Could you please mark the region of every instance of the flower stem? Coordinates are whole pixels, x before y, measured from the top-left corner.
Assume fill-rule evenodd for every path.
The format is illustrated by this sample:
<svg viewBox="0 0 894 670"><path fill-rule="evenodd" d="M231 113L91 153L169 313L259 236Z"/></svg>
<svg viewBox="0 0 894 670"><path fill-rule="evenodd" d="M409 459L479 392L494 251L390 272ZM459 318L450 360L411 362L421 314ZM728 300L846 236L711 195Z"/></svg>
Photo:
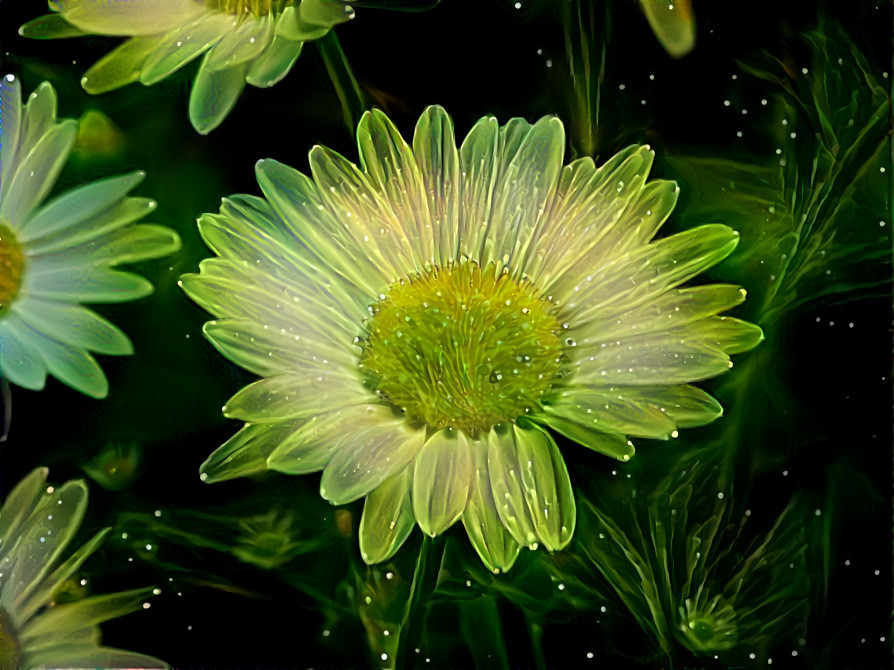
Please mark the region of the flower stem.
<svg viewBox="0 0 894 670"><path fill-rule="evenodd" d="M420 548L410 590L402 618L396 656L396 670L404 670L412 666L411 655L421 639L424 626L424 610L437 584L437 579L443 557L444 545L443 536L432 538L426 535Z"/></svg>
<svg viewBox="0 0 894 670"><path fill-rule="evenodd" d="M352 136L362 114L367 107L365 98L347 60L346 56L334 31L330 30L326 35L316 41L328 74L334 86L340 102L343 121Z"/></svg>
<svg viewBox="0 0 894 670"><path fill-rule="evenodd" d="M542 639L543 629L540 624L530 612L525 612L525 619L528 629L531 641L532 652L537 670L546 670L547 667L542 647Z"/></svg>

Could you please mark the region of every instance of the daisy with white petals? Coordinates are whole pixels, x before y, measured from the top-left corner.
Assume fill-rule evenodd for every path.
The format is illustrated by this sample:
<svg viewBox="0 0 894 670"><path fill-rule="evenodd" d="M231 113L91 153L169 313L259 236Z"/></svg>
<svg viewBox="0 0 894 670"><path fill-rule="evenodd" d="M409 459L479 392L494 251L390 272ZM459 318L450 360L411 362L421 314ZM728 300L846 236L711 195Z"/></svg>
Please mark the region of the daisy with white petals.
<svg viewBox="0 0 894 670"><path fill-rule="evenodd" d="M382 112L366 113L358 128L360 167L323 146L310 151L311 178L273 160L259 161L256 174L266 199L241 194L225 200L219 214L202 216L198 226L218 258L203 261L200 273L183 277L185 292L220 319L206 324L205 334L225 356L263 378L238 392L223 410L247 425L204 463L203 479L217 481L270 469L294 475L322 470L321 494L336 505L367 496L359 531L363 559L376 563L393 556L415 525L435 537L461 519L481 559L493 570L509 570L522 546L562 549L575 528L575 504L568 472L551 430L624 462L634 454L629 437L669 439L681 428L709 423L722 413L715 399L689 384L729 370L729 355L751 349L762 337L757 326L716 314L742 303L745 291L729 285L680 286L732 252L738 234L724 225L707 225L662 239L653 239L676 203L677 187L669 181L646 181L654 156L648 147L632 146L598 167L587 157L563 167L564 128L555 117L532 124L516 118L501 128L493 117L482 118L457 148L451 118L437 106L422 115L410 147Z"/></svg>
<svg viewBox="0 0 894 670"><path fill-rule="evenodd" d="M149 85L159 82L198 57L203 56L189 101L189 117L195 129L204 134L218 126L230 111L247 83L259 87L271 87L286 76L298 58L304 43L322 37L335 25L352 19L355 13L345 0L61 0L49 2L54 13L37 18L20 28L21 35L41 39L74 37L92 34L126 37L130 38L91 67L81 82L89 93L102 93L136 81Z"/></svg>
<svg viewBox="0 0 894 670"><path fill-rule="evenodd" d="M82 565L99 547L111 529L101 531L73 553L62 560L67 547L79 529L87 504L87 489L82 481L70 481L57 488L46 484L47 469L36 469L20 482L7 497L0 512L0 668L167 668L164 662L142 654L100 646L99 623L148 607L146 600L153 592L152 587L77 599L62 595Z"/></svg>
<svg viewBox="0 0 894 670"><path fill-rule="evenodd" d="M101 180L66 192L44 204L75 142L78 126L74 120L56 121L56 93L48 83L41 84L23 107L19 82L9 75L0 82L0 372L5 379L34 391L43 388L48 373L79 391L97 398L106 397L109 382L89 351L112 355L132 354L132 346L127 336L112 324L79 304L122 302L144 297L154 290L150 282L139 276L113 269L116 265L165 255L179 249L179 237L168 228L133 223L155 209L154 200L126 195L145 178L142 172Z"/></svg>

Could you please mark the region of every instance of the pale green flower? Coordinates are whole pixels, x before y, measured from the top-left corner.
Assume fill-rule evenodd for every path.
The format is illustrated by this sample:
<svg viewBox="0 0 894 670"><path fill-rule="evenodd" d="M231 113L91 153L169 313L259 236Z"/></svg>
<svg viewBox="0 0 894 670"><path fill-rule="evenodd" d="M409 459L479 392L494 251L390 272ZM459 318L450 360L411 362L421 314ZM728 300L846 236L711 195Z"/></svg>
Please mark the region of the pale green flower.
<svg viewBox="0 0 894 670"><path fill-rule="evenodd" d="M509 569L522 546L562 549L573 536L575 504L565 463L548 429L623 461L634 455L628 436L668 439L681 427L705 424L722 414L717 401L687 383L718 375L732 366L728 354L751 349L762 337L756 326L715 314L740 304L745 292L733 285L678 287L734 250L739 236L724 225L708 225L652 242L676 202L678 188L669 181L646 181L654 156L648 147L632 145L599 168L587 157L563 167L564 129L558 118L544 118L533 125L516 118L500 129L494 117L481 118L458 149L449 115L433 106L421 116L410 148L382 111L366 112L358 129L361 167L319 145L310 152L311 178L273 160L259 161L256 174L266 199L241 194L225 200L219 214L202 216L198 225L205 240L220 257L202 262L200 274L184 276L182 284L192 298L221 319L205 325L205 334L225 356L264 378L240 391L225 405L225 414L248 424L202 465L203 478L212 482L270 469L296 474L322 470L321 494L336 505L367 496L360 527L360 551L367 562L384 561L396 551L416 524L435 537L461 518L478 553L491 569Z"/></svg>
<svg viewBox="0 0 894 670"><path fill-rule="evenodd" d="M154 225L137 225L133 223L155 209L154 200L126 196L145 177L143 172L105 179L71 190L43 204L67 159L77 136L78 124L72 120L56 121L56 93L48 83L41 84L22 107L19 83L11 74L0 83L0 292L0 370L4 379L34 391L43 388L48 373L79 391L99 399L106 396L109 386L103 371L88 351L111 355L131 354L132 346L126 335L112 324L78 303L124 302L148 295L154 288L145 278L113 269L116 265L165 255L179 248L179 238L172 230Z"/></svg>
<svg viewBox="0 0 894 670"><path fill-rule="evenodd" d="M140 654L101 646L98 624L146 607L145 599L153 593L152 587L65 601L59 595L87 558L96 551L110 530L106 528L62 561L66 548L79 529L87 504L87 489L82 480L70 481L57 488L46 484L47 469L35 469L13 489L0 510L0 668L168 668L161 660Z"/></svg>
<svg viewBox="0 0 894 670"><path fill-rule="evenodd" d="M345 0L63 0L49 3L55 13L40 17L23 26L19 32L26 37L45 38L75 37L90 34L131 37L93 65L85 74L82 84L89 93L102 93L136 81L149 85L159 82L199 56L204 56L190 96L189 117L194 127L201 133L210 132L222 122L232 108L247 83L259 87L271 87L286 76L298 58L304 43L322 37L335 25L353 18L354 12Z"/></svg>

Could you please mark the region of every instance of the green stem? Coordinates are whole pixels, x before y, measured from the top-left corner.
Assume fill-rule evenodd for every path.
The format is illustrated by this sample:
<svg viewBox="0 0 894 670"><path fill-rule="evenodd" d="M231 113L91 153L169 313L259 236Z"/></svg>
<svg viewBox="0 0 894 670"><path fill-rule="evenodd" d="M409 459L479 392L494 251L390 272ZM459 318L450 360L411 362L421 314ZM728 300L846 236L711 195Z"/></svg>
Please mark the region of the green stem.
<svg viewBox="0 0 894 670"><path fill-rule="evenodd" d="M420 548L410 590L402 618L396 656L395 670L404 670L412 666L412 656L422 637L425 609L435 589L443 557L444 545L443 536L432 538L426 535Z"/></svg>
<svg viewBox="0 0 894 670"><path fill-rule="evenodd" d="M327 72L339 98L344 123L350 133L353 134L362 114L367 107L366 101L334 31L330 30L326 35L316 41L325 65Z"/></svg>
<svg viewBox="0 0 894 670"><path fill-rule="evenodd" d="M525 612L525 618L531 641L532 652L537 670L546 670L547 667L542 647L542 638L543 630L540 624L530 612Z"/></svg>

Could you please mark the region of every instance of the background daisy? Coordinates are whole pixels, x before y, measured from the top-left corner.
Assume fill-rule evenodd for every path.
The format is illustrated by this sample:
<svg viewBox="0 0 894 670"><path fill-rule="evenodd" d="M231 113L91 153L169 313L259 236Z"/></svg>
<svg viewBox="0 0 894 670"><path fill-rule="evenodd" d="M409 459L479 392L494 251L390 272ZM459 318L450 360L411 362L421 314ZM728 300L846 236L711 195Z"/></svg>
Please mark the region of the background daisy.
<svg viewBox="0 0 894 670"><path fill-rule="evenodd" d="M161 226L134 223L155 209L154 200L126 195L144 179L141 172L105 179L69 191L44 203L69 155L76 138L78 123L72 120L56 121L56 91L47 83L40 85L23 107L18 81L10 74L0 84L0 278L0 371L3 377L24 388L38 390L44 387L47 374L92 397L106 397L109 382L89 351L112 355L131 354L132 346L124 332L79 303L124 302L149 295L154 287L141 276L113 269L116 265L162 256L177 250L181 244L176 233Z"/></svg>

